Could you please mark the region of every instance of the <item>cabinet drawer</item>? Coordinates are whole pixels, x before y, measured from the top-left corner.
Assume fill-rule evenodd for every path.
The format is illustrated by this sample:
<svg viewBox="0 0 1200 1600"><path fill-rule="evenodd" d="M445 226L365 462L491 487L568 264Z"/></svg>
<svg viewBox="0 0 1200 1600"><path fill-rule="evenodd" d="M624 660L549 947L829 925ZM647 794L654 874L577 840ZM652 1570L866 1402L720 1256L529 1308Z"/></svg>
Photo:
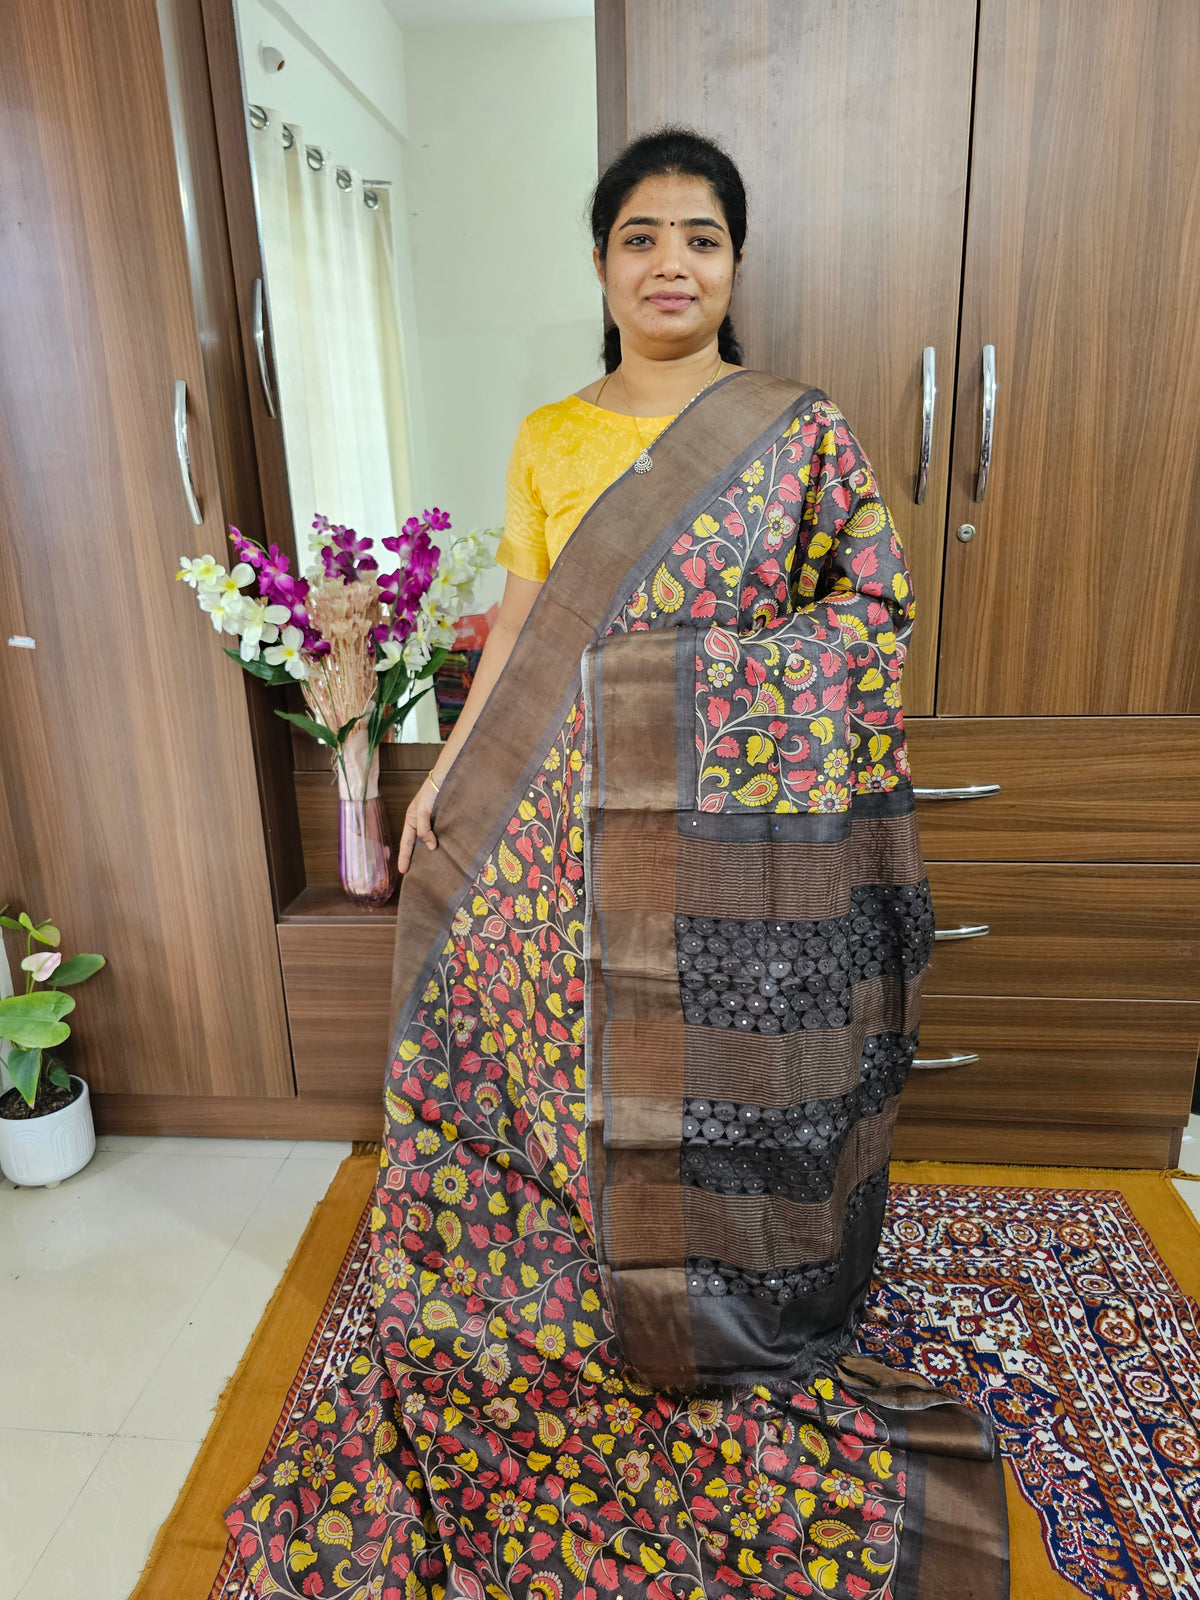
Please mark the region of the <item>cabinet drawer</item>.
<svg viewBox="0 0 1200 1600"><path fill-rule="evenodd" d="M1200 866L947 862L927 863L937 930L942 934L957 926L987 924L985 937L938 940L924 989L931 994L944 994L1147 1000L1200 1000Z"/></svg>
<svg viewBox="0 0 1200 1600"><path fill-rule="evenodd" d="M311 922L278 925L277 929L298 1094L382 1099L390 1031L390 992L396 921L387 918L357 926Z"/></svg>
<svg viewBox="0 0 1200 1600"><path fill-rule="evenodd" d="M980 1059L954 1068L912 1071L901 1100L901 1119L914 1122L949 1121L1012 1123L1094 1124L1130 1128L1187 1123L1200 1038L1200 1003L1057 1000L925 994L922 1005L917 1059L974 1051Z"/></svg>
<svg viewBox="0 0 1200 1600"><path fill-rule="evenodd" d="M909 755L916 789L998 783L998 794L963 800L917 800L923 850L927 858L963 860L1200 861L1200 717L1044 718L918 718L907 720Z"/></svg>

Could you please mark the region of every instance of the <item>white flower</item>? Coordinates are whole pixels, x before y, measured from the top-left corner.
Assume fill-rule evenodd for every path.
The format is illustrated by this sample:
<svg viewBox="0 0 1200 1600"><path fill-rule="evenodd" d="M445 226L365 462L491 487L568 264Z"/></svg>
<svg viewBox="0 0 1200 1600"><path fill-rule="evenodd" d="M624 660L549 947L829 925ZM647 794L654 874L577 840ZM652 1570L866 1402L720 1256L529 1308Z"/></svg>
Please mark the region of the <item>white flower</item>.
<svg viewBox="0 0 1200 1600"><path fill-rule="evenodd" d="M47 951L30 955L21 961L21 968L33 974L35 981L46 982L62 961L61 951Z"/></svg>
<svg viewBox="0 0 1200 1600"><path fill-rule="evenodd" d="M288 622L291 613L288 607L276 604L270 604L260 599L244 598L244 616L240 625L241 641L238 652L243 661L254 661L260 644L273 644L279 637L279 626Z"/></svg>
<svg viewBox="0 0 1200 1600"><path fill-rule="evenodd" d="M252 602L235 590L230 592L211 586L200 586L198 597L201 608L212 619L214 630L236 635L240 630L247 608Z"/></svg>
<svg viewBox="0 0 1200 1600"><path fill-rule="evenodd" d="M288 626L283 629L281 642L264 650L264 658L269 665L283 664L290 676L298 680L305 678L308 674L308 669L301 654L304 638L302 631L294 626Z"/></svg>
<svg viewBox="0 0 1200 1600"><path fill-rule="evenodd" d="M379 673L385 672L395 665L403 656L403 645L395 639L388 639L381 646L377 646L377 652L375 666L375 671Z"/></svg>
<svg viewBox="0 0 1200 1600"><path fill-rule="evenodd" d="M181 558L180 569L176 574L176 579L195 589L198 584L215 584L225 576L225 569L217 563L210 554L195 559Z"/></svg>
<svg viewBox="0 0 1200 1600"><path fill-rule="evenodd" d="M254 579L254 569L248 563L237 563L229 574L223 573L209 584L225 595L237 595L240 590Z"/></svg>

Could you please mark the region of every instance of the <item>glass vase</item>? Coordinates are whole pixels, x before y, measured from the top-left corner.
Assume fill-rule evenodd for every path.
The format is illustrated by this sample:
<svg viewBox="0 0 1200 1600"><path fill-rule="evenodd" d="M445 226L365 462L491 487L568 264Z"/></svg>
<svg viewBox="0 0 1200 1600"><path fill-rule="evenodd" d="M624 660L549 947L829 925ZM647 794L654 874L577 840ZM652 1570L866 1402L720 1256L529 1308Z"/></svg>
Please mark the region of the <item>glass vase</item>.
<svg viewBox="0 0 1200 1600"><path fill-rule="evenodd" d="M382 906L392 899L398 889L399 873L385 805L378 792L379 753L375 752L368 767L366 759L366 727L353 730L344 747L342 764L335 764L339 791L339 873L343 891L351 901L366 906Z"/></svg>

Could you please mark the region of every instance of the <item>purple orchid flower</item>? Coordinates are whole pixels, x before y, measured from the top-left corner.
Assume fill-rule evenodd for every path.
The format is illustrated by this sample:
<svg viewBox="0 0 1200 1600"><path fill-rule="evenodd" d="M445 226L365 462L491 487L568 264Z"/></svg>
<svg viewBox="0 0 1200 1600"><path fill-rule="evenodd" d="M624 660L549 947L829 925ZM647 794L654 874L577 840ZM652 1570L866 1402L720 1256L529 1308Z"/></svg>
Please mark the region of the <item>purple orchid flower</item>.
<svg viewBox="0 0 1200 1600"><path fill-rule="evenodd" d="M435 507L424 512L424 518L429 528L433 531L447 531L451 525L449 514Z"/></svg>

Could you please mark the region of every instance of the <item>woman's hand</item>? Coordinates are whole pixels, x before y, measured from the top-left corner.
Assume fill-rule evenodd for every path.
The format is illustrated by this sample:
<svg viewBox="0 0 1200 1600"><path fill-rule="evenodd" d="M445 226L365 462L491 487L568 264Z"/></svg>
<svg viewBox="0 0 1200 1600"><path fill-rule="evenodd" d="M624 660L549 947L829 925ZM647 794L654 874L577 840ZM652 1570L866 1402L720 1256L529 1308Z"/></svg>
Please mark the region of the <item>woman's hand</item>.
<svg viewBox="0 0 1200 1600"><path fill-rule="evenodd" d="M431 815L436 791L434 782L426 778L407 809L397 856L398 869L402 873L407 873L418 838L431 850L437 848L437 842L431 826Z"/></svg>

